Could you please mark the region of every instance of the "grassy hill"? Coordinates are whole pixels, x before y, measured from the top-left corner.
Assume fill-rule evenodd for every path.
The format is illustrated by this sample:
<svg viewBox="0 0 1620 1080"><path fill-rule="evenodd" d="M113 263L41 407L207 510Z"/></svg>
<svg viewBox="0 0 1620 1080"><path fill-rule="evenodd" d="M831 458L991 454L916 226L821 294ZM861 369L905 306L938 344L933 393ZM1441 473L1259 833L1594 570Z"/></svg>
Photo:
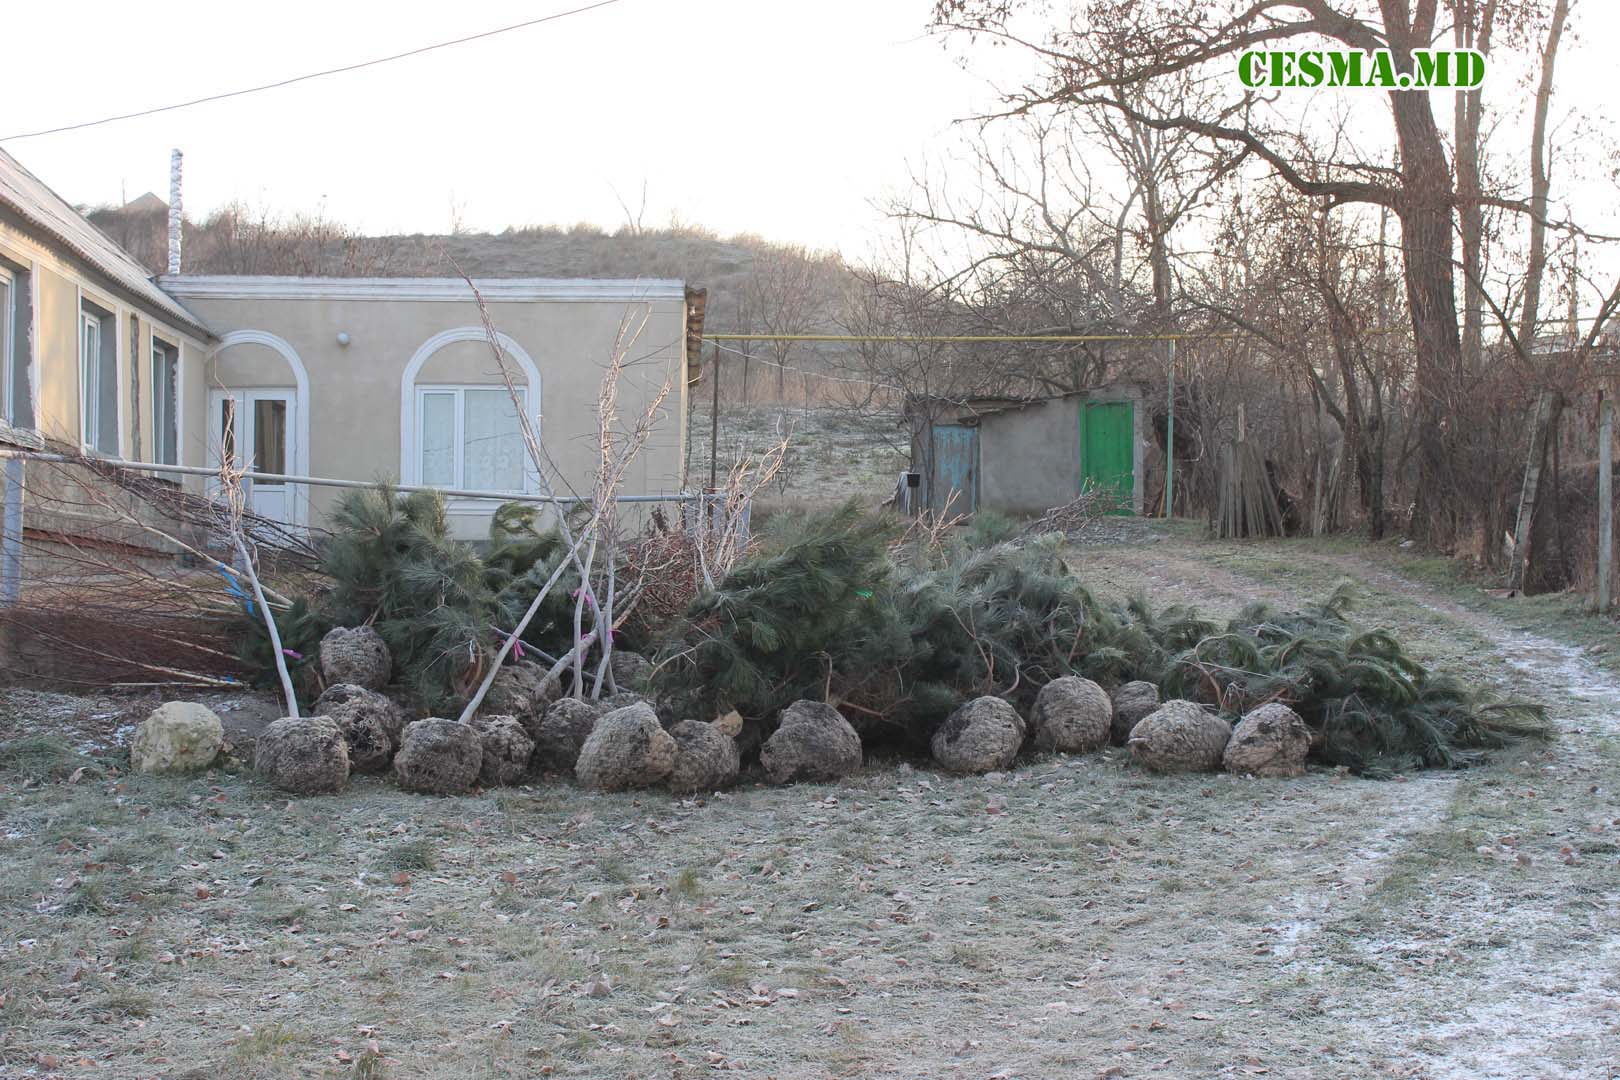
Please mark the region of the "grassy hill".
<svg viewBox="0 0 1620 1080"><path fill-rule="evenodd" d="M754 234L724 238L705 228L679 224L657 229L622 228L612 232L591 224L510 228L501 232L366 236L316 215L281 216L232 205L201 221L186 221L185 272L225 274L294 274L318 276L456 276L458 267L473 277L677 278L707 290L710 328L738 329L789 283L813 294L801 321L807 326L833 327L851 275L837 255L771 242ZM146 197L124 206L90 209L89 219L143 262L156 275L166 267L166 207L157 199Z"/></svg>

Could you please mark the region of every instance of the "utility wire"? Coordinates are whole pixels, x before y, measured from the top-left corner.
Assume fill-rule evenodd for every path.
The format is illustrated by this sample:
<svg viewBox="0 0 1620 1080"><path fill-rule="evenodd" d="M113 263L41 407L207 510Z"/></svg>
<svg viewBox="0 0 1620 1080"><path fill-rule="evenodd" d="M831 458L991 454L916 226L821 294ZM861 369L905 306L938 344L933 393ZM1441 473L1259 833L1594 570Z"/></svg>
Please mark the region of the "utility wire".
<svg viewBox="0 0 1620 1080"><path fill-rule="evenodd" d="M320 71L304 74L249 88L210 95L179 103L46 129L0 137L0 143L71 131L148 116L283 87L327 76L354 71L550 22L616 4L621 0L598 0L593 3L549 15L486 31L428 45L402 52Z"/></svg>

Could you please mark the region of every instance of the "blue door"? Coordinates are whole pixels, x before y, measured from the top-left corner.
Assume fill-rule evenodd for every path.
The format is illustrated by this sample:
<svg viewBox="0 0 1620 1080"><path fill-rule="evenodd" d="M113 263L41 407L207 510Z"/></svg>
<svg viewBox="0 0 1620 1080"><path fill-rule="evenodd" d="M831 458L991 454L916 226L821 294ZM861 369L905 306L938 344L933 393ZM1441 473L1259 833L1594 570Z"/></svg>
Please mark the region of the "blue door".
<svg viewBox="0 0 1620 1080"><path fill-rule="evenodd" d="M935 424L933 428L934 468L930 471L934 482L930 488L928 504L932 510L952 515L969 514L976 510L977 498L978 428L961 425Z"/></svg>

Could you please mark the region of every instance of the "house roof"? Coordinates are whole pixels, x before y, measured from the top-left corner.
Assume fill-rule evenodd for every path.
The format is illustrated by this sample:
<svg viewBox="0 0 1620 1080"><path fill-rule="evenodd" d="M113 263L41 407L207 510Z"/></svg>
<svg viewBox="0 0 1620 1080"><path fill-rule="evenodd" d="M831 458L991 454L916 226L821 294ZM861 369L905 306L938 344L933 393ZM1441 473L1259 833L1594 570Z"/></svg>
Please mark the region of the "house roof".
<svg viewBox="0 0 1620 1080"><path fill-rule="evenodd" d="M208 275L163 275L159 280L165 289L180 297L194 299L326 300L397 300L462 302L473 299L473 290L463 278L392 277L388 278ZM473 282L486 302L562 302L573 301L642 302L656 300L686 301L686 288L680 280L649 279L478 278Z"/></svg>
<svg viewBox="0 0 1620 1080"><path fill-rule="evenodd" d="M4 150L0 150L0 205L10 209L25 222L68 251L118 290L159 316L209 339L213 336L199 320L154 283L143 266Z"/></svg>
<svg viewBox="0 0 1620 1080"><path fill-rule="evenodd" d="M153 192L148 191L135 199L128 202L121 208L122 212L130 214L149 214L166 213L168 209L168 204Z"/></svg>
<svg viewBox="0 0 1620 1080"><path fill-rule="evenodd" d="M1129 396L1141 396L1141 387L1131 380L1121 380L1080 389L1026 397L978 396L958 400L939 396L928 400L943 404L955 411L957 422L969 422L1022 410L1052 401L1123 391Z"/></svg>

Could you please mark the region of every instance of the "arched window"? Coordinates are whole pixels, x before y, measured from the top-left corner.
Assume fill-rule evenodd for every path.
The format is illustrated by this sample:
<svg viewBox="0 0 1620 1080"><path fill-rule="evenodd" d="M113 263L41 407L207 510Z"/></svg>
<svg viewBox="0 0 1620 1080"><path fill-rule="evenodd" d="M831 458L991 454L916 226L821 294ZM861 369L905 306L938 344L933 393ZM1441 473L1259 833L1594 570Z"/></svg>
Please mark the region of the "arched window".
<svg viewBox="0 0 1620 1080"><path fill-rule="evenodd" d="M471 326L445 331L428 340L416 352L403 374L401 409L401 475L403 482L452 489L530 493L539 487L520 432L519 407L539 436L540 382L538 371L527 353L505 333L497 338L511 367L518 400L517 404L494 367L484 327Z"/></svg>

